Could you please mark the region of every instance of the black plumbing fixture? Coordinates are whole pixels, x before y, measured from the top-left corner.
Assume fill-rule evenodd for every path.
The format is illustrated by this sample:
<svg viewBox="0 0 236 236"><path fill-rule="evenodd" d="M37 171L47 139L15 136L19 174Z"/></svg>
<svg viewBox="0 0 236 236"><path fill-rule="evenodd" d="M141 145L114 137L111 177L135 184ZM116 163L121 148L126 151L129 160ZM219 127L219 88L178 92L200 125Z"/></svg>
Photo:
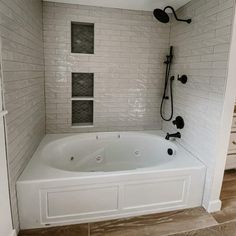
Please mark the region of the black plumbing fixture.
<svg viewBox="0 0 236 236"><path fill-rule="evenodd" d="M166 137L164 138L167 140L169 140L171 138L181 138L181 133L179 132L172 134L167 133Z"/></svg>
<svg viewBox="0 0 236 236"><path fill-rule="evenodd" d="M169 55L166 56L166 61L163 62L166 64L165 80L164 87L164 92L162 98L160 110L160 114L163 120L168 121L172 120L173 116L173 93L172 88L173 86L174 76L173 76L170 78L169 79L170 75L171 66L173 58L173 46L171 46ZM169 99L169 96L167 96L168 84L170 80L170 95L171 109L171 113L169 117L167 119L164 115L163 107L164 105L164 101Z"/></svg>
<svg viewBox="0 0 236 236"><path fill-rule="evenodd" d="M164 10L160 9L158 9L158 8L153 11L153 13L156 19L161 22L164 23L168 23L170 20L169 15L165 12L168 8L172 10L173 13L176 20L178 21L187 22L189 24L193 21L190 19L185 20L183 19L179 19L177 16L175 11L173 7L169 6L165 7Z"/></svg>
<svg viewBox="0 0 236 236"><path fill-rule="evenodd" d="M187 75L182 75L180 78L179 74L177 79L181 82L181 83L186 84L188 80L188 79Z"/></svg>
<svg viewBox="0 0 236 236"><path fill-rule="evenodd" d="M178 129L183 129L185 124L183 118L181 116L177 116L175 120L172 122L177 128Z"/></svg>
<svg viewBox="0 0 236 236"><path fill-rule="evenodd" d="M172 156L174 153L173 149L169 148L168 149L167 151L168 155Z"/></svg>

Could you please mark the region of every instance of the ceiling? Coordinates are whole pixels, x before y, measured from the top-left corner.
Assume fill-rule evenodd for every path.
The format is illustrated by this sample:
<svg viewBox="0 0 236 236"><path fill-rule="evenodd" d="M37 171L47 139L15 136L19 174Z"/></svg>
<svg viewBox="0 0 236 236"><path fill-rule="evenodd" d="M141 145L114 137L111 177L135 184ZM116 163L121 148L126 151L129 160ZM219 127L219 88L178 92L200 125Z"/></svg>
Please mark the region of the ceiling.
<svg viewBox="0 0 236 236"><path fill-rule="evenodd" d="M187 3L191 1L189 0L45 0L43 1L48 1L62 3L66 3L77 4L95 6L105 7L118 8L124 9L139 10L151 11L156 8L163 8L168 5L170 5L176 9L176 10Z"/></svg>

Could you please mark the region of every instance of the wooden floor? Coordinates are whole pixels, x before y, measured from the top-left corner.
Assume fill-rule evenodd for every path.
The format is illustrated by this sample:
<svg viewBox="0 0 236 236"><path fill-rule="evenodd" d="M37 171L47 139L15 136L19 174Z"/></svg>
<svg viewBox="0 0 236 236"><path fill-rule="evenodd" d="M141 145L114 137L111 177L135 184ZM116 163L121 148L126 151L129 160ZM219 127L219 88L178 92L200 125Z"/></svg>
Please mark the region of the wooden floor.
<svg viewBox="0 0 236 236"><path fill-rule="evenodd" d="M228 171L225 174L221 198L223 204L222 211L212 214L207 213L203 208L197 208L179 211L150 215L117 220L86 224L41 229L20 231L19 236L165 236L169 235L176 236L236 236L236 170Z"/></svg>

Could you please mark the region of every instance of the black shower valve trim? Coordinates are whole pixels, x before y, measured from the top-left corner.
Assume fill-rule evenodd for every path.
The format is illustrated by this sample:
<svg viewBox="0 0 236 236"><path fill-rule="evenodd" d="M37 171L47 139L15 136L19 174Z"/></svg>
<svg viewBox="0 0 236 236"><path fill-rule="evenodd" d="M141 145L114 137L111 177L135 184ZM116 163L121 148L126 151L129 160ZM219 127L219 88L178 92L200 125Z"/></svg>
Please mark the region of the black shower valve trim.
<svg viewBox="0 0 236 236"><path fill-rule="evenodd" d="M188 80L187 74L186 76L185 74L181 76L180 77L179 74L177 79L183 84L186 84Z"/></svg>
<svg viewBox="0 0 236 236"><path fill-rule="evenodd" d="M183 129L185 125L184 120L181 116L177 116L175 120L171 123L173 123L173 125L175 125L177 129Z"/></svg>

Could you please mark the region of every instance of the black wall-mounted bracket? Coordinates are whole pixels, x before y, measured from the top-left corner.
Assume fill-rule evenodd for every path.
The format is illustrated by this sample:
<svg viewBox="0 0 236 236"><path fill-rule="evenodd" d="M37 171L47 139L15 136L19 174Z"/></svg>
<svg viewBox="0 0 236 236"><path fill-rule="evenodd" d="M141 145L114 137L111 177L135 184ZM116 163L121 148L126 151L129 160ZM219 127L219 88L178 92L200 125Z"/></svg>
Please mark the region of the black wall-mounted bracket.
<svg viewBox="0 0 236 236"><path fill-rule="evenodd" d="M175 120L172 122L177 128L178 129L183 129L185 125L183 118L181 116L177 116Z"/></svg>
<svg viewBox="0 0 236 236"><path fill-rule="evenodd" d="M187 75L182 75L180 78L179 74L177 79L181 82L181 83L186 84L188 80L188 79Z"/></svg>
<svg viewBox="0 0 236 236"><path fill-rule="evenodd" d="M179 19L177 16L175 11L173 7L169 6L168 6L164 8L164 11L169 8L170 9L171 9L173 13L176 20L178 21L187 22L189 25L192 21L192 19L182 20L184 19Z"/></svg>

